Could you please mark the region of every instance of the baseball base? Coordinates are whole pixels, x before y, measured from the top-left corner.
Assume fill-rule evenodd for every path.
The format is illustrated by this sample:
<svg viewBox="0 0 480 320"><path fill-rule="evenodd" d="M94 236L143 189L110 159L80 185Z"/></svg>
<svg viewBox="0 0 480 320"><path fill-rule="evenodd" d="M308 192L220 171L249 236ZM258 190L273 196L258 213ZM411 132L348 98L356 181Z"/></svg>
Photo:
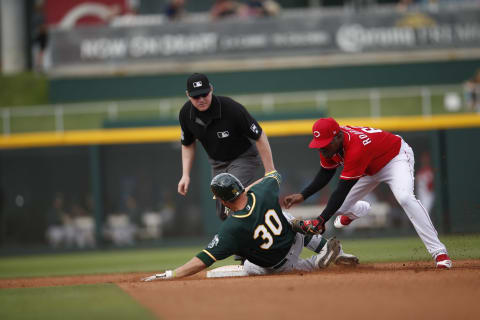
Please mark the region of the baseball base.
<svg viewBox="0 0 480 320"><path fill-rule="evenodd" d="M226 265L228 266L224 266L220 267L207 271L207 278L232 277L236 277L247 276L249 275L244 271L243 265Z"/></svg>

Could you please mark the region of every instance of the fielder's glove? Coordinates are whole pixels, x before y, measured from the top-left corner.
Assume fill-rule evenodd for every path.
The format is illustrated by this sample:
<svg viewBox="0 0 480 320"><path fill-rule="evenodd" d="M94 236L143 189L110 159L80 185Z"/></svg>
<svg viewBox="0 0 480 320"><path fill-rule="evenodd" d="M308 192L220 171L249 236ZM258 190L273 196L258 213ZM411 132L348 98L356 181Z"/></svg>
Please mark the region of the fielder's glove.
<svg viewBox="0 0 480 320"><path fill-rule="evenodd" d="M175 276L175 272L171 270L166 270L164 273L156 274L153 275L148 277L142 278L141 281L146 282L154 281L155 280L170 279L174 277Z"/></svg>
<svg viewBox="0 0 480 320"><path fill-rule="evenodd" d="M316 218L318 219L306 220L302 220L294 219L292 222L292 229L296 232L301 233L305 235L314 235L323 234L325 230L325 222L323 218L321 217Z"/></svg>

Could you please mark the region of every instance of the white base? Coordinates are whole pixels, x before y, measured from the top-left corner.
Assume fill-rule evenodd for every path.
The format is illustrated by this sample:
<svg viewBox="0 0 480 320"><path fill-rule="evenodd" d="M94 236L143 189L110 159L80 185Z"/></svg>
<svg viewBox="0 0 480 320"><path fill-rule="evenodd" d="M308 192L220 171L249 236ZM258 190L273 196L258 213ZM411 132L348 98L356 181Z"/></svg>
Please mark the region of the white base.
<svg viewBox="0 0 480 320"><path fill-rule="evenodd" d="M248 275L244 270L243 265L226 265L228 266L224 266L213 269L209 271L207 271L207 278L229 277L235 277L248 276Z"/></svg>

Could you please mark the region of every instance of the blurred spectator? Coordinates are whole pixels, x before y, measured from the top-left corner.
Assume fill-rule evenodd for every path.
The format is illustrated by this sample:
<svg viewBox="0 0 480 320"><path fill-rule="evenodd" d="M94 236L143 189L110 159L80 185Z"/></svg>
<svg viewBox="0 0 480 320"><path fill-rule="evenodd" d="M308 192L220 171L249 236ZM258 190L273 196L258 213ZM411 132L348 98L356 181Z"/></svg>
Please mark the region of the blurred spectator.
<svg viewBox="0 0 480 320"><path fill-rule="evenodd" d="M480 112L480 69L478 69L473 77L465 82L463 87L464 89L464 94L466 106L468 111L475 111Z"/></svg>
<svg viewBox="0 0 480 320"><path fill-rule="evenodd" d="M113 4L110 6L108 6L108 13L102 18L104 19L96 22L98 23L105 23L111 26L126 26L134 24L136 20L135 19L138 12L140 4L139 0L129 0L125 3L125 7L117 4Z"/></svg>
<svg viewBox="0 0 480 320"><path fill-rule="evenodd" d="M216 20L228 17L239 16L243 15L247 12L247 8L245 5L235 1L229 0L216 0L210 10L210 15L212 20Z"/></svg>
<svg viewBox="0 0 480 320"><path fill-rule="evenodd" d="M151 211L146 211L142 216L142 220L144 227L140 234L143 239L158 239L162 237L162 230L163 232L162 226L163 220L161 214L157 212Z"/></svg>
<svg viewBox="0 0 480 320"><path fill-rule="evenodd" d="M119 212L112 213L108 216L104 232L105 236L117 246L133 245L135 242L135 236L141 221L141 216L135 198L130 195L128 195L123 206Z"/></svg>
<svg viewBox="0 0 480 320"><path fill-rule="evenodd" d="M171 21L179 20L184 16L185 12L185 0L169 0L167 4L165 10L165 14L167 18Z"/></svg>
<svg viewBox="0 0 480 320"><path fill-rule="evenodd" d="M109 7L110 15L106 17L106 21L108 22L117 17L124 16L134 16L137 14L140 3L138 0L129 0L127 1L126 1L125 5L113 4Z"/></svg>
<svg viewBox="0 0 480 320"><path fill-rule="evenodd" d="M107 221L104 233L107 238L112 241L113 244L117 246L133 245L135 241L134 242L134 238L136 230L134 226L130 222L128 216L124 213L112 213L107 217Z"/></svg>
<svg viewBox="0 0 480 320"><path fill-rule="evenodd" d="M155 207L155 209L149 208L143 211L141 228L138 233L139 237L142 239L147 239L154 240L162 238L164 231L170 229L172 223L175 215L175 205L172 192L166 191L161 198L162 198Z"/></svg>
<svg viewBox="0 0 480 320"><path fill-rule="evenodd" d="M416 0L399 0L397 5L397 9L400 11L405 11L411 6L415 4Z"/></svg>
<svg viewBox="0 0 480 320"><path fill-rule="evenodd" d="M162 205L159 205L160 208L159 213L162 219L162 226L161 226L164 230L169 229L174 226L173 225L175 213L176 208L175 207L174 194L168 191L165 191L162 198Z"/></svg>
<svg viewBox="0 0 480 320"><path fill-rule="evenodd" d="M352 9L356 11L367 9L371 6L375 5L376 0L345 0L345 6Z"/></svg>
<svg viewBox="0 0 480 320"><path fill-rule="evenodd" d="M272 0L251 0L247 1L248 10L248 14L249 16L260 17L273 16L277 15L280 11L280 5L276 2Z"/></svg>
<svg viewBox="0 0 480 320"><path fill-rule="evenodd" d="M134 15L138 14L141 3L141 0L127 0L127 10L126 8L127 14L132 14Z"/></svg>
<svg viewBox="0 0 480 320"><path fill-rule="evenodd" d="M431 11L436 11L442 6L449 4L457 4L463 2L468 2L471 0L399 0L397 4L397 9L401 11L405 11L411 8L416 6L416 7L424 9L427 9Z"/></svg>
<svg viewBox="0 0 480 320"><path fill-rule="evenodd" d="M397 5L397 9L400 11L406 11L412 9L418 8L433 10L438 10L438 8L440 4L440 2L446 3L447 2L451 2L451 0L440 0L442 1L434 0L399 0Z"/></svg>
<svg viewBox="0 0 480 320"><path fill-rule="evenodd" d="M34 6L33 19L32 23L33 27L32 52L33 65L33 69L39 72L43 72L48 67L47 58L48 32L48 26L47 26L44 8L45 0L36 0Z"/></svg>
<svg viewBox="0 0 480 320"><path fill-rule="evenodd" d="M430 214L433 206L435 197L434 188L434 172L431 165L431 157L429 152L422 152L420 159L420 167L417 171L415 179L418 198L426 210Z"/></svg>
<svg viewBox="0 0 480 320"><path fill-rule="evenodd" d="M77 247L82 248L93 248L96 246L95 235L95 221L92 216L93 208L93 200L91 196L87 196L85 205L89 209L85 209L85 208L79 204L75 203L72 207L73 220L73 224L75 229L75 243Z"/></svg>
<svg viewBox="0 0 480 320"><path fill-rule="evenodd" d="M137 202L133 196L129 195L128 195L125 201L125 205L123 211L124 212L126 213L129 218L130 223L131 223L136 226L138 226L141 222L141 215L140 210L138 207Z"/></svg>
<svg viewBox="0 0 480 320"><path fill-rule="evenodd" d="M65 204L64 195L61 193L55 193L53 201L52 206L47 213L47 229L46 236L49 243L52 247L56 248L60 246L65 246L69 247L73 246L75 237L75 232L71 215L65 211Z"/></svg>

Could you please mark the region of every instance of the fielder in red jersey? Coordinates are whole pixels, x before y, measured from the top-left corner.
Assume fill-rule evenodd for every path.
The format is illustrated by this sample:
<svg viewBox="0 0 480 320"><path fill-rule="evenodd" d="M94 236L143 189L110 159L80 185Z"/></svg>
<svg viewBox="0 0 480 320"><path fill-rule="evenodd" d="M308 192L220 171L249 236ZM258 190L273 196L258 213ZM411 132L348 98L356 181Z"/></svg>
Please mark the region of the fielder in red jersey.
<svg viewBox="0 0 480 320"><path fill-rule="evenodd" d="M301 193L291 194L284 198L284 206L288 209L293 205L302 202L328 184L339 166L344 166L336 189L332 194L325 209L316 219L308 220L298 220L296 224L296 231L309 234L323 233L325 229L325 224L334 214L338 214L334 223L334 227L341 228L349 225L352 221L368 214L371 205L362 199L381 182L387 183L395 197L406 213L427 249L436 262L437 268L452 268L452 262L448 255L446 248L441 242L426 210L414 194L414 155L410 146L400 137L389 132L378 129L366 127L339 126L333 118L322 118L315 122L312 128L313 138L308 147L319 150L321 167L314 179Z"/></svg>
<svg viewBox="0 0 480 320"><path fill-rule="evenodd" d="M345 126L339 128L343 133L343 152L337 153L328 159L320 153L321 164L322 168L331 169L344 165L340 179L357 179L365 175L372 175L376 173L398 154L401 146L401 138L388 132L382 130L364 127L357 127Z"/></svg>

